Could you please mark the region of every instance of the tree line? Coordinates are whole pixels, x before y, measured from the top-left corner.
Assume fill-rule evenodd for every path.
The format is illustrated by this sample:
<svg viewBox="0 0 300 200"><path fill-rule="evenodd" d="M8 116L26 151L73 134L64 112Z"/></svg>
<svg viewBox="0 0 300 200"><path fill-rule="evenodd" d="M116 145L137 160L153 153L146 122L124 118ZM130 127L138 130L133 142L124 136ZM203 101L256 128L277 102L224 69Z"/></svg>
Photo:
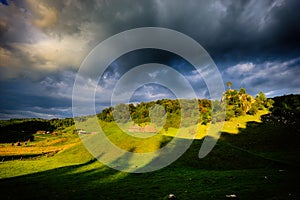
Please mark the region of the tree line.
<svg viewBox="0 0 300 200"><path fill-rule="evenodd" d="M166 129L170 127L178 128L180 125L187 126L199 123L204 124L222 121L222 119L229 120L234 117L246 115L255 115L260 110L267 109L271 109L274 102L272 99L268 99L262 91L254 97L246 93L245 87L238 90L231 89L231 84L229 88L224 94L221 100L195 99L190 100L186 99L165 99L154 101L137 103L136 105L132 104L127 105L123 104L119 104L114 107L105 108L97 115L100 120L108 122L117 121L122 123L126 123L131 119L134 123L139 125L149 123L152 117L149 114L154 105L159 105L163 108L161 116L165 118L164 128ZM182 110L182 104L184 104L184 108L188 109L188 112ZM197 105L197 112L193 109L195 106L195 101ZM181 116L185 119L181 120ZM184 113L184 116L180 115Z"/></svg>
<svg viewBox="0 0 300 200"><path fill-rule="evenodd" d="M300 117L300 95L286 95L270 99L266 97L262 91L254 97L246 93L244 87L237 90L231 88L232 84L228 84L229 88L223 95L222 100L194 99L162 99L160 100L127 105L121 104L103 109L97 116L101 120L107 122L118 121L116 122L127 123L130 119L136 124L142 126L154 121L157 126L163 126L166 130L171 127L178 128L181 126L187 127L191 125L213 123L224 120L230 120L231 118L246 115L255 115L260 110L269 109L272 113L272 117L281 116L286 120L293 119L294 121ZM50 131L50 132L62 130L67 127L74 125L74 118L69 118L61 119L57 118L48 120L37 118L32 118L28 119L20 119L0 120L0 142L11 142L24 141L32 138L32 134L39 130ZM75 121L86 121L90 116L76 117Z"/></svg>
<svg viewBox="0 0 300 200"><path fill-rule="evenodd" d="M33 140L33 134L40 130L52 132L57 130L61 130L74 124L74 120L72 118L68 118L62 119L57 118L49 120L45 119L35 118L29 118L27 119L16 119L4 120L0 120L0 142L2 143L15 142L22 141Z"/></svg>

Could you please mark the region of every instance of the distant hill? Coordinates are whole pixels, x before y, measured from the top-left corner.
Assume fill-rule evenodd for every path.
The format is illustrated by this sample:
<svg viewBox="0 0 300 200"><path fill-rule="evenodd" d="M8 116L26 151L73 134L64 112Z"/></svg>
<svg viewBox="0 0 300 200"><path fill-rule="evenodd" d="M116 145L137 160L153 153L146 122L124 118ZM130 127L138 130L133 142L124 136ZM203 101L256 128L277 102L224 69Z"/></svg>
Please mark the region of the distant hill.
<svg viewBox="0 0 300 200"><path fill-rule="evenodd" d="M300 118L300 94L289 94L291 95L287 95L275 97L273 98L274 102L272 112L275 115L280 115L284 116L288 118L296 118L294 117Z"/></svg>
<svg viewBox="0 0 300 200"><path fill-rule="evenodd" d="M1 120L0 123L0 143L11 143L25 141L30 140L28 139L33 140L33 138L32 134L36 133L38 131L47 131L52 132L58 129L62 129L70 126L74 124L74 122L72 118L60 119L53 119L49 120L36 118L31 118L33 119L19 119Z"/></svg>

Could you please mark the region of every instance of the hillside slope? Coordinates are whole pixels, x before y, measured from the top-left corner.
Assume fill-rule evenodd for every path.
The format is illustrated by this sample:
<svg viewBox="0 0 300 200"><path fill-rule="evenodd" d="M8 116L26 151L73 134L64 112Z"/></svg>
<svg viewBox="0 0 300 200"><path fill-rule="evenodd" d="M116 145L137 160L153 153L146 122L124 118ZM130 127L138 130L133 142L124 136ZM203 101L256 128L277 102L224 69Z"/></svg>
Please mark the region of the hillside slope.
<svg viewBox="0 0 300 200"><path fill-rule="evenodd" d="M6 161L0 164L1 172L0 188L2 199L38 198L43 199L93 199L97 198L104 199L167 199L168 194L173 193L180 199L225 199L226 195L235 194L241 199L296 199L300 196L298 188L299 182L298 162L299 150L296 144L299 134L295 131L300 130L299 126L270 126L263 120L262 122L248 122L245 127L239 129L239 134L232 134L224 133L211 153L203 159L198 159L198 152L203 140L195 140L187 152L179 159L169 166L159 171L143 174L129 174L111 169L103 165L93 158L80 143L75 144L51 157L44 157L34 160L24 160ZM280 144L280 140L285 141Z"/></svg>

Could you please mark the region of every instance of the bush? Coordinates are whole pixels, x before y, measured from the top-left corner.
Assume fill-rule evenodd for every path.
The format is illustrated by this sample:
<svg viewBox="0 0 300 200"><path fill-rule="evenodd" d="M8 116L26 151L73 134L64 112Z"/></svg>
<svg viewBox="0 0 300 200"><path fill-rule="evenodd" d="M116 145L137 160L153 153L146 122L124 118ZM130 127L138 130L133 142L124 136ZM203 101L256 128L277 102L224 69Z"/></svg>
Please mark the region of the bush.
<svg viewBox="0 0 300 200"><path fill-rule="evenodd" d="M246 114L244 110L243 109L239 107L236 107L234 108L235 116L242 116Z"/></svg>
<svg viewBox="0 0 300 200"><path fill-rule="evenodd" d="M226 114L225 120L227 121L234 117L235 117L235 112L232 110L228 110L227 109Z"/></svg>
<svg viewBox="0 0 300 200"><path fill-rule="evenodd" d="M256 106L252 106L251 109L246 113L250 115L254 115L258 112L258 108Z"/></svg>

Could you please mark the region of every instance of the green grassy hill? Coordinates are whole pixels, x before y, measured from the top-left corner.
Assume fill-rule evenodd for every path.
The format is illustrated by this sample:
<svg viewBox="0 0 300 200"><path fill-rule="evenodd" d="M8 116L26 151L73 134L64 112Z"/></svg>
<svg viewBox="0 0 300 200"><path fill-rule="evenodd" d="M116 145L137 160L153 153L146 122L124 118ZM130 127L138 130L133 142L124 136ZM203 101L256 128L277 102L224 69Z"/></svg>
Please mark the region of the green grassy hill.
<svg viewBox="0 0 300 200"><path fill-rule="evenodd" d="M42 148L46 146L58 150L54 155L42 154L37 157L26 157L22 159L6 160L0 163L0 185L1 199L168 199L168 194L174 194L179 199L226 199L226 195L234 194L240 199L298 199L300 194L298 187L299 183L299 144L299 124L279 124L271 126L267 120L260 121L258 115L254 121L243 122L243 117L233 119L224 130L233 131L233 133L224 132L212 152L202 160L197 157L203 139L196 139L186 153L170 166L154 172L141 174L131 174L115 170L105 166L93 158L84 147L76 135L68 133L57 136L43 136L32 143L30 147ZM172 136L158 135L149 140L153 144L163 137L167 141L172 139ZM113 140L118 138L118 131L113 131L107 135ZM127 137L121 136L122 140L116 141L124 144ZM146 140L144 144L139 149L148 148ZM106 124L107 128L114 130L112 124ZM137 140L130 145L140 145ZM235 126L240 121L240 127ZM121 148L130 148L126 145ZM10 144L2 144L7 148L12 148L4 145ZM155 144L152 148L158 148ZM236 128L239 133L235 133Z"/></svg>

